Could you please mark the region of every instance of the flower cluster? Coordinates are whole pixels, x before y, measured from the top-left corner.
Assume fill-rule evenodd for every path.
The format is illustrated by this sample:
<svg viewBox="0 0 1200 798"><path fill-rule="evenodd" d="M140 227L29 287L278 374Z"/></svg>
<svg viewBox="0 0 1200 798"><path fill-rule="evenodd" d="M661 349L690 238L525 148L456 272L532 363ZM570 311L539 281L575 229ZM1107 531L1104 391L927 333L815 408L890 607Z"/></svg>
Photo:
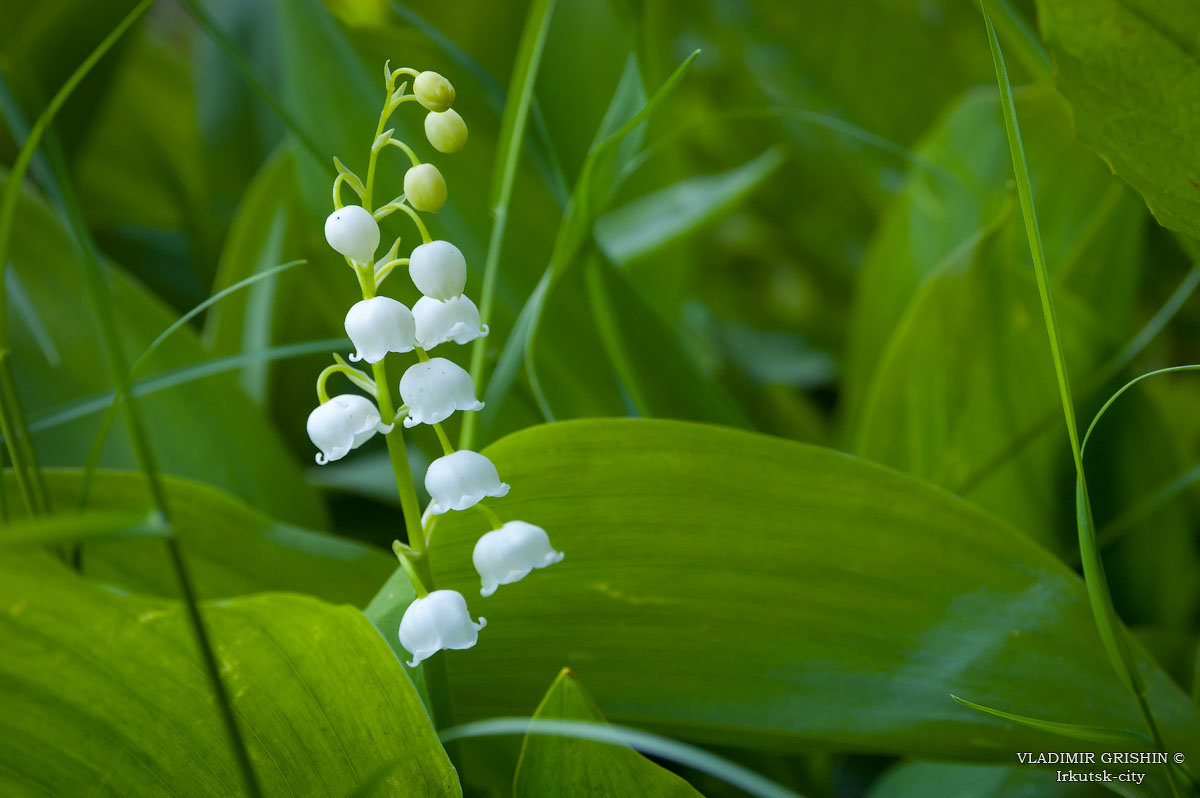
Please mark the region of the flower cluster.
<svg viewBox="0 0 1200 798"><path fill-rule="evenodd" d="M488 334L476 305L465 294L467 260L452 242L432 239L419 213L436 213L448 198L445 180L435 165L421 162L413 150L384 127L394 111L403 103L416 101L428 111L424 126L429 143L440 153L454 153L467 144L467 129L461 116L450 107L455 99L454 87L438 73L404 68L393 71L385 65L387 96L371 150L365 183L335 158L338 175L333 184L334 210L325 221L325 238L353 269L363 297L348 309L344 328L355 349L348 359L372 366L370 376L338 357L317 379L318 406L308 415L307 432L319 451L315 460L321 465L341 459L378 433L386 437L410 540L393 546L417 593L398 627L400 643L412 654L411 667L441 650L473 647L487 620L472 621L464 596L453 590L435 589L427 549L434 519L444 513L476 508L488 518L493 528L478 540L472 558L481 580L481 596L491 596L499 585L517 582L533 570L561 561L563 554L554 550L544 529L522 521L503 521L481 502L488 497L503 497L509 490L491 460L475 451L454 450L440 424L456 412L482 410L471 375L449 359L429 356L428 351L448 343L462 345ZM424 484L432 500L422 515L408 468L401 428L432 425L445 453L428 466ZM377 156L388 146L399 148L412 162L404 177L404 193L372 212L373 186ZM381 239L379 222L398 210L410 216L423 240L406 258L399 257L400 238L383 257L376 258ZM422 297L411 307L376 292L390 273L403 266ZM402 405L395 407L385 361L387 354L415 352L419 361L408 367L397 384ZM339 372L373 399L353 392L329 397L325 381ZM357 193L362 204L342 205L343 184ZM412 77L412 93L405 93L409 83L394 84L404 74Z"/></svg>

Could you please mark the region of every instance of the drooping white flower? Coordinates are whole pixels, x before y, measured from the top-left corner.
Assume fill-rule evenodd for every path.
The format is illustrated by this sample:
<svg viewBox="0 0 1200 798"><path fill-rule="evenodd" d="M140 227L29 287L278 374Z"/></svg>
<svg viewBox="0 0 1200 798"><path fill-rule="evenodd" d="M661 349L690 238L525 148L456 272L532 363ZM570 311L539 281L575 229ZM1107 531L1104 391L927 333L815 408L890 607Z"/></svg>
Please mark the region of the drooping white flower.
<svg viewBox="0 0 1200 798"><path fill-rule="evenodd" d="M416 326L413 312L405 305L389 297L377 296L356 302L347 313L344 326L357 351L349 356L352 361L363 360L372 364L379 362L389 352L403 353L413 351L416 341Z"/></svg>
<svg viewBox="0 0 1200 798"><path fill-rule="evenodd" d="M444 301L462 294L466 282L467 266L465 258L457 247L446 241L438 240L416 246L410 255L409 272L413 282L423 295Z"/></svg>
<svg viewBox="0 0 1200 798"><path fill-rule="evenodd" d="M428 509L435 515L452 510L460 511L470 508L486 497L503 497L508 493L510 486L501 482L495 466L485 456L469 450L460 450L434 460L426 471L425 486L432 499Z"/></svg>
<svg viewBox="0 0 1200 798"><path fill-rule="evenodd" d="M316 455L316 462L320 465L341 459L351 450L366 442L377 432L386 434L392 430L393 425L383 423L376 405L368 398L355 394L343 394L331 398L313 410L307 420L307 431L311 441L322 451Z"/></svg>
<svg viewBox="0 0 1200 798"><path fill-rule="evenodd" d="M416 340L421 347L427 350L447 341L452 341L461 345L488 334L488 327L481 324L479 311L475 304L463 294L443 301L425 295L414 304L412 313L415 318Z"/></svg>
<svg viewBox="0 0 1200 798"><path fill-rule="evenodd" d="M453 103L456 93L451 83L444 77L438 73L430 71L425 71L418 74L413 83L413 91L419 103L428 110L438 112L445 111Z"/></svg>
<svg viewBox="0 0 1200 798"><path fill-rule="evenodd" d="M498 529L485 533L476 543L473 553L473 563L481 578L481 596L491 596L499 585L509 584L519 581L536 568L542 568L561 561L565 555L553 549L544 529L522 521L508 521Z"/></svg>
<svg viewBox="0 0 1200 798"><path fill-rule="evenodd" d="M486 627L486 618L480 617L478 622L472 621L464 597L457 591L443 589L434 591L423 597L416 598L406 609L399 626L399 639L402 646L414 656L407 664L414 668L422 661L443 649L468 649L477 643L478 631Z"/></svg>
<svg viewBox="0 0 1200 798"><path fill-rule="evenodd" d="M403 183L405 196L411 206L420 212L436 213L445 203L448 193L444 178L435 165L427 163L410 167L406 172Z"/></svg>
<svg viewBox="0 0 1200 798"><path fill-rule="evenodd" d="M473 382L469 374L456 364L443 358L432 358L427 361L417 363L407 369L400 381L399 390L408 413L404 420L404 427L412 427L420 423L431 424L440 423L458 410L473 411L482 409L485 405L476 399Z"/></svg>
<svg viewBox="0 0 1200 798"><path fill-rule="evenodd" d="M440 152L448 154L458 152L464 148L468 139L468 131L464 121L460 115L451 108L441 112L432 111L425 117L424 126L427 138L431 145Z"/></svg>
<svg viewBox="0 0 1200 798"><path fill-rule="evenodd" d="M335 211L328 216L325 225L326 238L331 247L342 255L364 264L372 260L380 240L380 232L377 222L369 211L358 205L348 205Z"/></svg>

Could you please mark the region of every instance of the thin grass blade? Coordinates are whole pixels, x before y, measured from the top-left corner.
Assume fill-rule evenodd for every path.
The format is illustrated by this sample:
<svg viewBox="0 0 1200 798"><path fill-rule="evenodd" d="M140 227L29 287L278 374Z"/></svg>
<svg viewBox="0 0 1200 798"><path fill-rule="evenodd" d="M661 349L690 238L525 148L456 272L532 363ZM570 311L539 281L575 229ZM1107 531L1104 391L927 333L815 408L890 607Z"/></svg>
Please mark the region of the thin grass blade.
<svg viewBox="0 0 1200 798"><path fill-rule="evenodd" d="M497 148L496 166L492 176L490 199L493 221L485 263L480 305L481 319L490 319L498 276L500 256L506 231L508 212L522 143L533 97L533 89L541 61L546 36L556 0L536 0L527 15L508 93ZM478 338L473 342L469 370L475 386L482 385L486 339ZM470 449L473 443L477 421L475 413L465 415L460 435L459 448Z"/></svg>
<svg viewBox="0 0 1200 798"><path fill-rule="evenodd" d="M1019 198L1031 253L1052 357L1076 472L1076 510L1080 549L1085 581L1100 636L1115 672L1135 698L1157 750L1165 750L1162 740L1145 695L1145 684L1133 658L1126 634L1116 615L1096 540L1096 531L1087 485L1069 378L1064 357L1032 192L1031 184L1010 83L998 39L985 3L981 0L980 5L986 28L1000 95L1006 133L1008 138ZM1173 792L1178 796L1178 788L1173 773L1168 769L1167 773Z"/></svg>
<svg viewBox="0 0 1200 798"><path fill-rule="evenodd" d="M1132 731L1045 720L1007 712L963 699L952 694L951 699L968 708L1025 726L1069 738L1101 744L1117 744L1133 746L1139 749L1145 749L1152 741L1145 735Z"/></svg>
<svg viewBox="0 0 1200 798"><path fill-rule="evenodd" d="M486 719L442 730L439 736L443 743L483 737L515 735L545 735L572 738L632 747L648 755L687 766L706 773L758 798L802 798L799 794L779 785L748 769L705 750L661 736L636 729L603 723L518 717Z"/></svg>

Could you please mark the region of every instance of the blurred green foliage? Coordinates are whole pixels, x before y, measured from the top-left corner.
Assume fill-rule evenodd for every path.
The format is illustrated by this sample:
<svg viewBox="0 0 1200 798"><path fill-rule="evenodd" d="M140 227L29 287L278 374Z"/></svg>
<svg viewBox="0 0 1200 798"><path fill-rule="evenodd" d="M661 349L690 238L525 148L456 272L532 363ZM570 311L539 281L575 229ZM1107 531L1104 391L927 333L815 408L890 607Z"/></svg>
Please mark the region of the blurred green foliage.
<svg viewBox="0 0 1200 798"><path fill-rule="evenodd" d="M516 178L486 348L485 381L505 362L476 435L515 489L498 507L546 526L568 559L484 604L491 622L475 650L446 655L458 721L503 714L609 718L697 742L808 796L1094 795L1050 789L1051 773L1013 767L1013 749L1080 745L964 709L949 692L1021 715L1139 730L1137 711L1106 663L1076 574L1073 473L980 12L966 0L559 0L553 11ZM382 0L208 0L198 5L161 0L77 88L50 130L97 246L130 361L178 317L216 292L294 258L307 262L230 295L169 339L140 370L141 412L167 483L167 497L267 793L457 794L459 787L424 715L425 674L401 665L395 627L413 592L386 548L403 534L379 440L317 474L303 424L356 284L321 237L335 155L363 175L385 62L435 70L452 79L471 140L462 154L435 158L451 193L430 227L464 251L477 297L493 218L489 200L507 86L529 4ZM1008 58L1081 423L1133 374L1197 359L1200 315L1191 294L1197 257L1200 67L1195 4L1187 0L988 0ZM155 538L87 541L74 572L44 553L4 554L0 594L0 786L13 794L231 793L237 777L179 615L178 587ZM1200 552L1196 546L1200 384L1183 374L1141 384L1099 426L1085 461L1116 609L1130 626L1169 744L1200 755L1192 692L1200 605ZM6 280L16 382L57 512L77 510L83 466L114 388L81 278L84 252L57 204L48 161L37 159L21 190ZM0 0L3 178L31 122L84 58L135 4L130 0ZM592 767L663 796L693 789L644 758L623 750L530 736L515 785L521 740L469 740L451 747L463 791L483 795L543 794L529 785L583 779ZM149 507L126 431L109 432L89 507L122 513ZM436 530L434 571L475 603L469 551L481 519L450 517ZM697 48L701 52L643 122L598 156L594 146L636 114ZM399 194L403 164L387 155L378 178L381 194ZM671 765L706 796L736 794L717 779ZM416 470L440 452L432 436L410 437ZM593 421L542 426L554 421L630 415L699 423ZM383 222L384 240L416 238L398 213ZM424 145L417 116L397 115L397 135ZM9 518L23 517L12 479L5 483ZM1169 795L1160 773L1133 795ZM411 306L416 290L393 279L389 292Z"/></svg>

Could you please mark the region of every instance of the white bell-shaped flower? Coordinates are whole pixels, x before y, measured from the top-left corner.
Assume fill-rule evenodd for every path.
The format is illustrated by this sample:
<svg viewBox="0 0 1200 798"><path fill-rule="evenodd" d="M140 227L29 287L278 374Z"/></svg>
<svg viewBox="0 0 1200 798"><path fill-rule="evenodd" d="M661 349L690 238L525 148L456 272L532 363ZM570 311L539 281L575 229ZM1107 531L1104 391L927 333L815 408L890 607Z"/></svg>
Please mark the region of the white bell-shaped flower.
<svg viewBox="0 0 1200 798"><path fill-rule="evenodd" d="M344 326L357 351L349 356L352 361L364 360L372 364L379 362L389 352L405 353L413 350L416 343L416 326L413 312L405 305L389 297L377 296L356 302L347 313Z"/></svg>
<svg viewBox="0 0 1200 798"><path fill-rule="evenodd" d="M392 430L393 425L383 423L376 405L366 397L355 394L343 394L331 398L313 410L307 420L307 431L311 440L321 451L316 457L316 462L320 465L341 459L351 450L363 444L377 432L386 434Z"/></svg>
<svg viewBox="0 0 1200 798"><path fill-rule="evenodd" d="M504 497L511 487L501 482L496 468L486 456L467 450L460 450L434 460L426 471L425 486L432 499L428 510L435 515L452 510L460 511L470 508L486 497Z"/></svg>
<svg viewBox="0 0 1200 798"><path fill-rule="evenodd" d="M412 281L422 294L444 301L462 294L466 282L467 266L465 258L459 249L447 241L438 240L416 246L410 256L409 271Z"/></svg>
<svg viewBox="0 0 1200 798"><path fill-rule="evenodd" d="M424 597L416 598L406 609L399 626L399 639L402 646L414 656L408 665L413 667L442 649L467 649L477 644L478 632L486 626L486 618L480 617L478 622L472 621L464 597L457 590L434 590Z"/></svg>
<svg viewBox="0 0 1200 798"><path fill-rule="evenodd" d="M476 399L473 381L468 373L456 364L443 358L432 358L427 361L417 363L407 369L400 381L399 388L402 399L409 411L403 422L405 427L412 427L420 423L431 424L439 423L457 411L475 411L483 408L484 404Z"/></svg>
<svg viewBox="0 0 1200 798"><path fill-rule="evenodd" d="M443 301L425 295L414 304L412 312L415 319L416 340L421 347L427 350L450 340L461 345L488 334L488 327L481 323L479 311L475 304L463 294Z"/></svg>
<svg viewBox="0 0 1200 798"><path fill-rule="evenodd" d="M331 247L342 255L364 264L372 260L380 241L380 231L376 221L371 213L360 205L348 205L335 211L328 216L325 225L326 238Z"/></svg>
<svg viewBox="0 0 1200 798"><path fill-rule="evenodd" d="M491 596L499 585L510 584L521 580L535 568L542 568L561 561L565 555L561 552L554 550L544 529L522 521L508 521L498 529L488 532L477 541L473 553L473 563L481 579L481 596Z"/></svg>

